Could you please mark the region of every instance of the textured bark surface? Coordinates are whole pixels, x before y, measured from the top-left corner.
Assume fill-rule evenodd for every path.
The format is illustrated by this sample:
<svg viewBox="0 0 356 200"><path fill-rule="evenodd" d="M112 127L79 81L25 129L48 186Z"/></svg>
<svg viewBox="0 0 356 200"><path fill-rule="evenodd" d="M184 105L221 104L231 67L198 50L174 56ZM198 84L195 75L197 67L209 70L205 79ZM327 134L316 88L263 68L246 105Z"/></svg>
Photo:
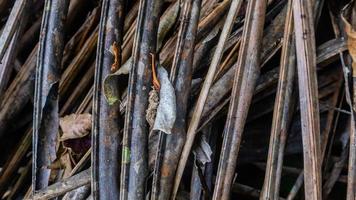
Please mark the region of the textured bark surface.
<svg viewBox="0 0 356 200"><path fill-rule="evenodd" d="M127 104L125 118L124 136L123 141L121 178L120 199L142 199L146 198L145 191L146 181L148 174L148 154L147 150L148 138L148 128L147 123L144 117L148 104L148 94L152 85L151 54L156 54L156 47L159 15L161 8L161 1L145 0L141 0L140 3L138 18L136 27L138 31L136 33L133 50L133 54L132 67L130 73Z"/></svg>
<svg viewBox="0 0 356 200"><path fill-rule="evenodd" d="M49 166L56 158L56 146L59 123L58 106L58 90L59 86L61 62L64 46L64 23L67 15L68 1L47 0L45 5L48 9L44 13L41 29L41 35L39 47L36 71L36 82L34 102L33 145L33 169L32 188L34 192L47 186L49 182L50 171Z"/></svg>
<svg viewBox="0 0 356 200"><path fill-rule="evenodd" d="M92 145L93 149L92 158L93 173L92 190L92 197L96 199L118 199L120 194L119 190L120 188L120 140L122 137L120 133L120 121L122 121L119 110L119 103L110 104L103 94L102 89L104 84L104 80L108 75L112 73L112 67L116 61L119 69L121 65L121 47L123 38L124 6L124 1L120 0L107 0L102 2L101 20L99 26L99 33L95 72L94 94L93 105L93 130ZM116 81L112 86L116 90L120 90Z"/></svg>
<svg viewBox="0 0 356 200"><path fill-rule="evenodd" d="M0 199L118 199L247 199L275 200L280 199L353 199L356 193L355 119L354 115L355 101L354 73L356 9L354 0L249 0L101 0L13 0L0 0Z"/></svg>

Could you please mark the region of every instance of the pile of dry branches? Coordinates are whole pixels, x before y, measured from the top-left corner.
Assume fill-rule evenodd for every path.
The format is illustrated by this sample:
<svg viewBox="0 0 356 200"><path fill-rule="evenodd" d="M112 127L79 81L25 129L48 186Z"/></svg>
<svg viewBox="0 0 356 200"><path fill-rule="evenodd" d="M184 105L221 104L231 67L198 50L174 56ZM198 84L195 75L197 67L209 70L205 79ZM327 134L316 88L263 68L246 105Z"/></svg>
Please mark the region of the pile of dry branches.
<svg viewBox="0 0 356 200"><path fill-rule="evenodd" d="M104 0L0 0L0 199L103 199L140 200L209 199L219 200L236 199L261 199L266 200L289 199L356 199L356 193L356 1L342 0Z"/></svg>

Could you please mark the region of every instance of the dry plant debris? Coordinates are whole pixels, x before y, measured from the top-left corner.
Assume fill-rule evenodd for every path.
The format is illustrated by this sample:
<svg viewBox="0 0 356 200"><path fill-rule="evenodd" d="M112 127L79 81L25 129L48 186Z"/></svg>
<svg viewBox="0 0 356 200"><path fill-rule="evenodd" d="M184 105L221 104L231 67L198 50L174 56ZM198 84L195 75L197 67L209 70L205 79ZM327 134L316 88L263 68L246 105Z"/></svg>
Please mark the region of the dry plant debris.
<svg viewBox="0 0 356 200"><path fill-rule="evenodd" d="M103 0L0 0L0 199L62 199L66 200L105 199L136 200L212 199L216 200L239 199L258 199L262 200L293 199L356 199L356 1L350 0Z"/></svg>

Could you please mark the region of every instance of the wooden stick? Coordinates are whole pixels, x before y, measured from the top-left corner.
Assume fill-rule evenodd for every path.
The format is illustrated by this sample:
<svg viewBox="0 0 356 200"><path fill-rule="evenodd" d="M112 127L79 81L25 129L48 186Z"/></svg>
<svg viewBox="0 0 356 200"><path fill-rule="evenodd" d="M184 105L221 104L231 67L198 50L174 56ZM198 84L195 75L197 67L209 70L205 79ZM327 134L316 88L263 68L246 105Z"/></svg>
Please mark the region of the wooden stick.
<svg viewBox="0 0 356 200"><path fill-rule="evenodd" d="M42 189L48 185L49 178L51 170L47 167L56 159L56 143L59 124L58 105L58 92L60 76L61 62L64 46L64 23L66 18L69 1L65 0L47 0L45 7L48 8L44 11L41 31L40 44L37 61L36 75L34 112L33 135L33 158L32 189L34 193L38 189Z"/></svg>
<svg viewBox="0 0 356 200"><path fill-rule="evenodd" d="M92 189L92 196L96 199L119 199L120 177L120 137L120 128L119 124L120 120L119 103L109 103L102 91L104 80L108 75L112 73L112 65L115 64L119 67L121 66L121 48L124 23L123 17L124 13L124 0L104 0L102 4L101 19L99 27L99 34L94 86L93 111L93 123L92 146L93 151L92 156L92 166L93 179L91 183ZM118 92L118 83L109 86ZM108 54L108 50L114 51Z"/></svg>
<svg viewBox="0 0 356 200"><path fill-rule="evenodd" d="M150 65L151 55L149 53L156 54L156 49L158 24L162 1L148 0L141 0L140 3L136 30L136 34L133 48L132 67L130 72L128 92L128 97L125 116L125 120L123 142L120 191L120 200L131 199L144 199L146 196L145 191L146 185L146 181L148 174L148 154L147 150L148 138L148 129L145 115L148 104L148 94L152 85L152 73Z"/></svg>
<svg viewBox="0 0 356 200"><path fill-rule="evenodd" d="M300 103L302 130L304 161L304 176L309 178L305 180L305 196L313 200L318 200L322 198L321 189L321 157L320 140L319 113L316 66L316 57L314 29L313 5L313 1L294 0L293 3L294 25L296 27L295 32L297 55L297 63Z"/></svg>
<svg viewBox="0 0 356 200"><path fill-rule="evenodd" d="M48 199L56 197L79 187L90 184L91 176L91 168L86 170L85 170L75 175L68 178L55 183L54 184L42 189L35 192L32 198L32 199L37 200Z"/></svg>

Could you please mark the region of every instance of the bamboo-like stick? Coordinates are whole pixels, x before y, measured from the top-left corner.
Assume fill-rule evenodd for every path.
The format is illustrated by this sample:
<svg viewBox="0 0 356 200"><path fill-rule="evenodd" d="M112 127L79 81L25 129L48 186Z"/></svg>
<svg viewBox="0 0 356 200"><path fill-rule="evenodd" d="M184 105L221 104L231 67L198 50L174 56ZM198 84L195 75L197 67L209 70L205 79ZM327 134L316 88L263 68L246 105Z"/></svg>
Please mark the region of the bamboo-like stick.
<svg viewBox="0 0 356 200"><path fill-rule="evenodd" d="M101 18L99 28L99 35L96 61L94 90L93 109L92 150L93 148L92 159L92 170L93 178L91 183L92 189L92 195L94 199L119 199L120 177L120 137L120 121L119 102L113 104L108 101L102 92L105 77L114 72L112 67L116 61L116 68L121 67L121 48L123 35L124 19L124 0L104 0L102 4ZM112 89L119 90L117 82L116 85L111 85ZM107 53L109 49L111 53Z"/></svg>
<svg viewBox="0 0 356 200"><path fill-rule="evenodd" d="M87 169L73 176L60 181L42 189L35 192L32 197L31 199L37 200L41 200L53 198L77 188L81 187L82 186L90 184L91 176L91 169Z"/></svg>
<svg viewBox="0 0 356 200"><path fill-rule="evenodd" d="M200 131L203 127L216 117L218 113L221 113L221 111L230 101L231 96L226 97L231 88L232 83L233 75L233 66L214 84L209 92L207 102L204 109L203 116L203 121L198 130ZM322 64L320 63L326 62L331 59L337 55L341 52L346 50L346 45L344 39L333 39L319 46L317 52L317 64ZM270 87L274 84L278 82L278 78L279 76L277 68L273 68L270 72L265 74L261 76L259 80L254 93L255 99L257 99L261 93ZM259 114L264 113L270 113L273 109L272 107L264 106L267 110L263 112L257 111ZM322 70L326 66L320 66L317 70ZM221 102L215 100L221 98L226 98ZM251 118L246 121L250 121L254 119L254 117L249 117ZM269 37L267 36L263 39L267 41ZM294 105L296 99L294 99L293 102ZM292 117L293 113L289 113L292 115L289 117ZM220 88L226 89L224 90Z"/></svg>
<svg viewBox="0 0 356 200"><path fill-rule="evenodd" d="M237 67L236 58L235 62L229 62L229 66L227 70L221 77L214 81L214 83L209 91L209 93L203 110L202 119L204 121L201 126L198 130L213 118L218 110L223 107L217 105L228 95L229 95L233 85L234 73ZM276 53L275 49L279 49L279 44L283 35L284 22L286 11L286 9L282 9L282 11L277 15L272 23L266 28L262 43L261 56L261 63L260 68L263 68L264 64ZM236 35L237 38L241 39L240 35ZM279 77L277 76L267 76L268 77ZM229 38L229 41L234 39ZM235 38L235 33L233 37Z"/></svg>
<svg viewBox="0 0 356 200"><path fill-rule="evenodd" d="M300 174L297 179L293 187L288 195L288 199L294 199L302 185L304 178L305 177L301 174ZM327 141L329 137L329 132L331 131L325 130L322 136L323 136L323 140L321 144L321 162L323 162L325 156L325 152L327 145ZM331 51L326 51L317 56L317 64L321 63L319 61L320 59L324 59L324 57L328 57L331 55L335 55L339 54L344 50L338 49L340 50L336 49ZM339 40L339 41L343 41L343 39L342 39L336 38L338 39L330 40L331 41L325 43L323 47L325 47L322 49L331 50L330 48L337 46L339 46L335 43L334 45L333 43ZM322 8L319 6L323 6L323 1L318 1L314 9L320 11L316 13L319 13ZM316 14L315 15L315 21L318 21L318 15L320 18L320 15ZM338 31L334 32L337 34ZM316 52L320 52L320 49L319 51Z"/></svg>
<svg viewBox="0 0 356 200"><path fill-rule="evenodd" d="M304 161L304 176L309 178L305 182L305 196L313 200L317 200L322 199L321 188L321 161L319 113L318 93L317 88L316 59L315 53L316 55L314 28L313 1L294 0L293 4L294 26L296 27L295 32L297 55L297 65L299 89L301 115Z"/></svg>
<svg viewBox="0 0 356 200"><path fill-rule="evenodd" d="M151 61L151 54L156 54L156 49L158 25L160 11L162 2L153 0L140 0L140 4L133 50L132 69L131 67L129 81L127 107L126 107L124 131L122 151L121 179L120 188L120 200L131 199L145 199L145 193L146 181L148 174L148 154L147 150L148 138L147 122L144 116L148 105L148 94L152 85L152 73L150 65Z"/></svg>
<svg viewBox="0 0 356 200"><path fill-rule="evenodd" d="M66 18L69 1L63 0L47 0L45 7L48 8L44 11L41 31L40 44L37 61L36 74L36 78L34 108L33 137L33 163L32 186L33 193L34 192L39 189L45 188L48 184L50 173L50 169L47 167L56 159L56 148L57 134L59 125L58 106L58 90L59 86L61 62L64 46L63 42L64 36L64 23Z"/></svg>

